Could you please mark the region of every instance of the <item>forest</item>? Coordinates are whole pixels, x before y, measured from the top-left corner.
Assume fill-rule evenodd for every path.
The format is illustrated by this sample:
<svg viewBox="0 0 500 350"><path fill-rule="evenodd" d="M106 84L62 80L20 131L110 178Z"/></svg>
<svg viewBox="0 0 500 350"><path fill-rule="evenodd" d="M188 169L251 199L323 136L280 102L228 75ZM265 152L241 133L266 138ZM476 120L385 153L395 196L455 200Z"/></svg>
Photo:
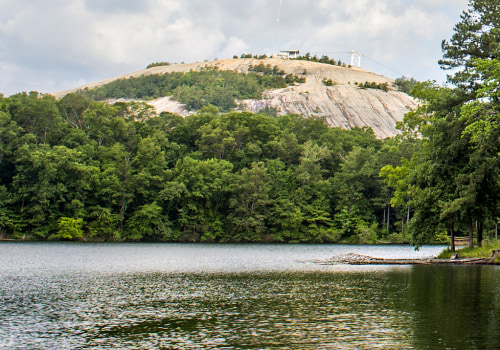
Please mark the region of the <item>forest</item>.
<svg viewBox="0 0 500 350"><path fill-rule="evenodd" d="M196 103L197 113L184 118L170 113L157 114L145 103L116 103L112 105L97 99L114 85L68 95L58 101L50 95L33 92L0 97L0 239L115 241L258 242L342 242L355 243L406 242L416 245L433 242L445 242L456 235L467 235L471 246L497 237L500 212L500 60L500 5L494 0L475 0L462 16L451 39L443 42L442 69L450 69L449 86L440 86L433 82L417 83L411 80L411 94L422 102L419 108L407 114L399 126L401 135L383 140L377 139L370 128L347 130L328 127L323 120L293 115L277 116L273 113L235 112L231 104L216 106L205 98ZM217 81L208 68L203 79L193 73L173 74L166 82L151 81L154 96L187 89L223 89L229 101L269 88L264 77L287 85L279 69L267 74L266 67L249 76L256 82L250 86L230 74ZM133 79L120 82L134 89ZM192 81L183 85L174 81Z"/></svg>
<svg viewBox="0 0 500 350"><path fill-rule="evenodd" d="M157 116L148 105L137 103L117 103L113 105L88 99L82 95L68 95L57 102L52 96L32 92L1 99L1 172L0 201L1 233L4 238L46 239L122 240L232 242L374 242L380 239L402 240L400 212L389 208L390 189L378 173L384 165L401 166L401 158L409 159L417 144L414 140L402 144L396 139L378 140L370 129L343 130L329 127L321 120L304 118L298 115L274 116L244 112L220 113L215 106L204 106L197 114L185 117L164 113Z"/></svg>

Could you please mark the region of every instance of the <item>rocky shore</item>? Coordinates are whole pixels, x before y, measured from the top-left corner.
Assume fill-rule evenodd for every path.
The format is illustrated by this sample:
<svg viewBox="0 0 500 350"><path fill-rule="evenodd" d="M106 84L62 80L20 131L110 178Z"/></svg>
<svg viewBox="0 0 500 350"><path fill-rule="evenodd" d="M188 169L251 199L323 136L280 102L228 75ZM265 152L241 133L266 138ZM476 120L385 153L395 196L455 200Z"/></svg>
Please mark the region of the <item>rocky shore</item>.
<svg viewBox="0 0 500 350"><path fill-rule="evenodd" d="M372 257L353 253L347 253L349 254L338 255L326 260L318 260L314 262L321 265L335 265L339 264L358 265L500 265L499 261L495 261L499 253L494 254L491 258L461 258L457 256L450 259L439 259L435 258L425 259L388 259Z"/></svg>

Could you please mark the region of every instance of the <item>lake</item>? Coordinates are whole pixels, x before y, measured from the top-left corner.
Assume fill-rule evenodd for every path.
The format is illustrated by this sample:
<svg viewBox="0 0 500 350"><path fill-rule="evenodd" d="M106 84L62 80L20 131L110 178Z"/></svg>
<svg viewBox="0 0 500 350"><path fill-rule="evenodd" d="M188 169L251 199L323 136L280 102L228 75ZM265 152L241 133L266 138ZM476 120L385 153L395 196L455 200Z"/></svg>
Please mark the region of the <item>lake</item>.
<svg viewBox="0 0 500 350"><path fill-rule="evenodd" d="M320 265L315 261L349 253L389 258L422 258L436 256L443 246L426 246L417 252L406 246L289 245L128 244L24 243L0 243L0 349L393 349L500 349L500 266L378 266Z"/></svg>

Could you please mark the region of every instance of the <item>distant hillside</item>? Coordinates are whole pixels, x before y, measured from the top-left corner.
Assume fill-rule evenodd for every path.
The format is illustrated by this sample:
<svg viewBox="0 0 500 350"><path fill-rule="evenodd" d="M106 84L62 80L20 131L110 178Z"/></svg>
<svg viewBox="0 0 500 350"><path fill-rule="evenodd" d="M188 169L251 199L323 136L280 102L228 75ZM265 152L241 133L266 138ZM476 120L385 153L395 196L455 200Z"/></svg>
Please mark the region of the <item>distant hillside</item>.
<svg viewBox="0 0 500 350"><path fill-rule="evenodd" d="M262 66L278 67L284 77L288 75L305 79L305 83L275 85L247 98L243 95L233 97L240 109L256 112L263 109L276 110L278 114L302 114L308 117L325 118L329 125L349 129L355 127L371 127L377 136L383 138L393 136L397 133L396 122L402 120L405 113L417 106L416 100L406 94L397 90L392 79L358 68L349 68L314 62L299 60L268 59L233 59L187 64L175 64L153 67L129 74L82 86L71 90L55 93L56 98L60 98L69 93L87 89L94 89L121 79L137 78L142 76L171 74L177 72L184 73L203 70L208 67L215 67L220 71L229 71L248 74L251 67ZM162 97L147 102L155 107L158 113L165 111L186 115L191 112L188 108L171 97ZM382 89L369 87L382 87Z"/></svg>

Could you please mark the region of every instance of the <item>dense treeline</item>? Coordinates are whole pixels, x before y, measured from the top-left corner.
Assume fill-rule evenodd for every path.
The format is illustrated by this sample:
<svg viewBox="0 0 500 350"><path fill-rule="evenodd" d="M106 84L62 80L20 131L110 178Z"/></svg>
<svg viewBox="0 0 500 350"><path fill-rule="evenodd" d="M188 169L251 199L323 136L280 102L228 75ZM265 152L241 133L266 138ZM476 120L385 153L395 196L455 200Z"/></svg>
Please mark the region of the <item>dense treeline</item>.
<svg viewBox="0 0 500 350"><path fill-rule="evenodd" d="M235 112L220 114L214 106L203 107L197 114L184 118L166 113L156 116L145 104L119 103L113 105L89 100L82 95L69 95L58 101L49 96L32 92L0 99L0 234L5 238L111 240L209 241L226 242L268 241L281 242L374 242L380 239L401 240L400 219L406 214L389 209L390 191L378 173L384 165L400 166L400 158L410 159L417 142L402 143L395 139L378 140L370 129L343 130L329 127L322 121L289 114L278 118L267 115ZM388 238L387 226L393 236Z"/></svg>
<svg viewBox="0 0 500 350"><path fill-rule="evenodd" d="M468 9L462 14L460 22L453 28L455 32L450 41L442 41L443 59L438 62L442 68L453 70L447 79L455 88L445 88L430 82L415 85L412 94L425 102L415 111L406 116L402 129L407 139L418 137L421 141L419 151L414 154L411 161L398 168L386 167L383 172L395 191L392 201L394 205L412 208L412 230L419 241L424 242L438 233L448 231L452 238L457 233L468 233L470 247L476 240L478 247L491 232L498 236L498 225L500 214L500 96L499 92L500 80L500 3L496 0L470 0Z"/></svg>
<svg viewBox="0 0 500 350"><path fill-rule="evenodd" d="M223 112L227 112L237 107L235 100L250 99L260 99L264 90L282 88L297 82L305 82L293 74L287 75L276 66L272 67L259 65L252 67L252 71L246 74L229 71L222 71L214 67L205 67L198 71L165 73L160 75L149 75L117 80L95 89L85 90L78 92L88 98L100 101L111 98L142 99L146 100L169 96L182 103L190 110L198 110L203 106L210 104L216 106Z"/></svg>

